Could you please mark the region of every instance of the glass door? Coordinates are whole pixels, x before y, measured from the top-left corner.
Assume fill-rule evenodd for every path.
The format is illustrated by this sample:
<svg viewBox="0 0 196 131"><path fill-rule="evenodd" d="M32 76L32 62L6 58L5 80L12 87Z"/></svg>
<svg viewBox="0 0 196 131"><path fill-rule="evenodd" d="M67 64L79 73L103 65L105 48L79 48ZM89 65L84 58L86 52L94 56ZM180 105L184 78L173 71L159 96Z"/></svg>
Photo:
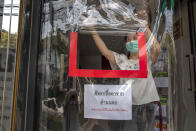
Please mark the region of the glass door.
<svg viewBox="0 0 196 131"><path fill-rule="evenodd" d="M27 81L28 87L20 86L27 88L26 101L22 101L22 106L26 102L27 107L23 109L27 112L24 121L28 121L29 111L34 119L30 123L26 123L26 129L45 131L45 130L58 131L126 131L130 130L139 131L194 131L196 119L195 106L195 76L194 43L191 38L191 28L196 27L194 22L190 28L190 21L188 0L181 1L169 0L151 0L150 2L146 0L141 1L131 0L112 0L108 1L100 0L52 0L48 1L42 0L41 7L40 34L40 40L38 45L34 45L35 50L31 52L30 57L34 62L28 65L28 69L31 73L32 81ZM192 2L193 16L195 16L195 1Z"/></svg>

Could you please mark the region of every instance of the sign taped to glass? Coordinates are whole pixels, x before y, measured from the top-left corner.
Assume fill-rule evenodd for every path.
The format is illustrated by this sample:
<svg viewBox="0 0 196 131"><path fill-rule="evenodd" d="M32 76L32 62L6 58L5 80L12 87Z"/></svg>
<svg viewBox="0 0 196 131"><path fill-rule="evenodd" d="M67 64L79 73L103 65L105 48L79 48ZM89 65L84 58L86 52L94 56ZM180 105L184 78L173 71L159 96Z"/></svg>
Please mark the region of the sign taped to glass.
<svg viewBox="0 0 196 131"><path fill-rule="evenodd" d="M84 118L104 119L117 120L131 120L132 118L132 103L131 88L131 84L119 85L90 85L86 84L85 86L84 84Z"/></svg>

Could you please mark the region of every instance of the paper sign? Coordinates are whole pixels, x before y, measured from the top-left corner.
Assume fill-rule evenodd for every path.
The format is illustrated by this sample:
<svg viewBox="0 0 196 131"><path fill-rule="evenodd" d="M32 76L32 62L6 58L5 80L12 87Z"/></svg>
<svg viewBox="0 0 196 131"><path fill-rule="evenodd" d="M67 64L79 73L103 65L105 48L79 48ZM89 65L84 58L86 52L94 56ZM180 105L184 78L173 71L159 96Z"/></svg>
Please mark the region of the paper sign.
<svg viewBox="0 0 196 131"><path fill-rule="evenodd" d="M131 120L132 118L132 96L131 85L84 85L84 118L102 119L115 120Z"/></svg>
<svg viewBox="0 0 196 131"><path fill-rule="evenodd" d="M154 79L156 87L168 87L168 77L155 77Z"/></svg>

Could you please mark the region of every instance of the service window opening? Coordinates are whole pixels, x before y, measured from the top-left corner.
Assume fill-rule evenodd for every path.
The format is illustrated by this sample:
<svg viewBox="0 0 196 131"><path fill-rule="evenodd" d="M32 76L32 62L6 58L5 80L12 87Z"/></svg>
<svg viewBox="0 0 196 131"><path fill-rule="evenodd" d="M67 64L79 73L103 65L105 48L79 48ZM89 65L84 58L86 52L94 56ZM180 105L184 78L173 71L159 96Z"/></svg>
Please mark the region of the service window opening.
<svg viewBox="0 0 196 131"><path fill-rule="evenodd" d="M92 41L88 35L86 36L82 36L82 38L81 39L77 32L71 32L70 36L69 69L69 76L85 77L110 78L146 78L147 76L147 53L146 46L145 33L143 32L128 32L126 36L119 36L115 38L114 36L101 36L96 31L96 39L92 33L91 33L95 42ZM110 62L110 66L113 70L103 70L102 65L102 60L97 49L98 48L102 55L104 55ZM90 53L95 56L97 57L98 61L97 61L92 64L93 60L92 62L93 56L89 55ZM123 53L124 47L125 45L126 47L127 52ZM98 47L99 43L101 43L104 45L102 47ZM88 61L85 61L81 62L82 57L80 56L83 56L83 59ZM104 48L105 52L103 54L103 50L100 50L100 48ZM120 63L122 67L118 66L116 62ZM89 45L90 51L87 51L88 47ZM123 64L123 60L125 62L126 60L126 64ZM84 58L88 58L90 56L89 60L85 59ZM135 59L133 59L129 60L130 57ZM109 68L108 64L106 64L106 68L108 65L108 69ZM114 43L111 39L115 40ZM96 43L94 46L91 44ZM87 63L91 63L91 67L89 64ZM94 67L96 69L91 69ZM118 44L115 42L119 42ZM88 53L88 57L86 54ZM79 38L80 40L77 39ZM109 44L104 44L107 43ZM114 44L116 45L111 45Z"/></svg>
<svg viewBox="0 0 196 131"><path fill-rule="evenodd" d="M78 46L77 64L77 68L82 69L97 69L108 70L112 70L112 69L109 62L100 52L97 48L91 34L78 33ZM111 50L120 54L127 54L125 47L126 41L126 35L124 34L119 36L107 34L107 35L100 34L100 35L107 47Z"/></svg>

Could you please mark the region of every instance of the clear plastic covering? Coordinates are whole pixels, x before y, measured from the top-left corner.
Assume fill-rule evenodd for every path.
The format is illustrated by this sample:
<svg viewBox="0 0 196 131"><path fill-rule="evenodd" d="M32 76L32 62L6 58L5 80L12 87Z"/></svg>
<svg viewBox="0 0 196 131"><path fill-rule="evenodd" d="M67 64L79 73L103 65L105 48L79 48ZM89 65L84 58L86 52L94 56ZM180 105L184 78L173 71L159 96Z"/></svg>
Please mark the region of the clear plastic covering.
<svg viewBox="0 0 196 131"><path fill-rule="evenodd" d="M73 27L76 31L83 27L85 27L91 25L95 25L99 27L100 28L104 28L108 27L118 29L129 29L132 27L138 27L145 26L147 25L147 21L137 18L135 13L134 10L138 7L133 7L131 3L115 0L100 0L96 1L90 0L76 0L73 4L69 5L66 10L67 10L66 14L68 15L66 22L67 25ZM145 6L146 5L143 2L138 4L143 5Z"/></svg>
<svg viewBox="0 0 196 131"><path fill-rule="evenodd" d="M176 56L173 32L173 0L169 3L159 0L60 0L45 2L43 6L42 25L42 38L40 45L38 72L39 76L38 86L42 89L42 108L43 114L40 116L41 122L40 130L45 128L57 131L56 125L60 125L57 130L109 131L126 131L130 130L139 131L152 131L160 125L170 122L173 123L173 119L167 111L169 110L168 101L172 101L170 97L172 92L168 87L173 85L169 83L169 77L174 68L170 69L170 63L173 59L176 65ZM57 122L52 126L48 126L46 122L53 122Z"/></svg>
<svg viewBox="0 0 196 131"><path fill-rule="evenodd" d="M119 30L117 31L123 30L127 31L134 30L136 31L138 28L147 26L149 22L154 22L154 28L154 33L157 32L159 24L160 18L160 0L154 1L153 2L146 0L137 0L139 1L131 0L67 0L65 1L59 1L49 2L44 5L45 20L44 27L53 26L57 29L59 28L65 32L70 31L74 32L79 31L84 28L88 25L93 25L101 30L109 31L109 28ZM154 9L149 8L152 2L154 5ZM151 17L148 16L147 13L151 13ZM49 15L54 12L53 16ZM52 19L56 19L56 20L52 22ZM143 10L146 13L142 13ZM157 18L151 18L152 16Z"/></svg>

